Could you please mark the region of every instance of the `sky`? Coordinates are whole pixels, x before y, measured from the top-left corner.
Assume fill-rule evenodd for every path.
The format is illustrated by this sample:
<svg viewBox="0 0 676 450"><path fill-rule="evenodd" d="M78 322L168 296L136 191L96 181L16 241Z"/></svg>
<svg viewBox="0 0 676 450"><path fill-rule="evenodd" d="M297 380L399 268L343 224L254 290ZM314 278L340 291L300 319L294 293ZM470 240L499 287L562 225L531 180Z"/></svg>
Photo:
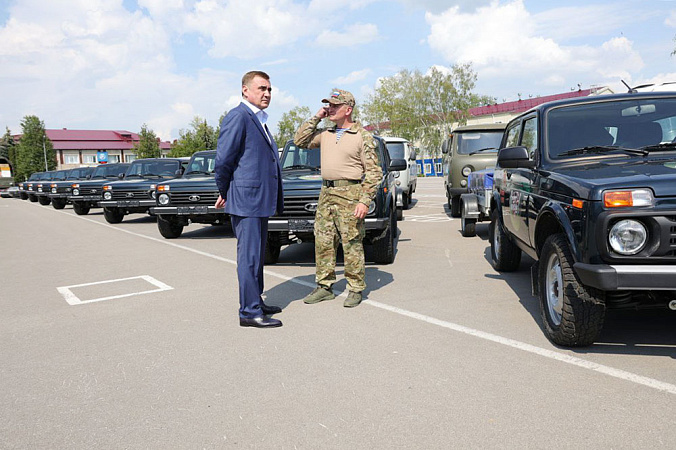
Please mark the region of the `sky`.
<svg viewBox="0 0 676 450"><path fill-rule="evenodd" d="M368 98L382 78L392 76L403 69L426 72L432 67L443 69L469 62L477 76L475 93L494 97L500 102L567 92L573 89L607 85L616 92L626 92L621 80L632 86L676 80L676 56L670 55L676 46L676 0L348 0L0 0L0 125L20 134L20 122L26 115L37 115L48 128L129 130L137 133L145 123L163 140L174 140L197 115L216 128L219 117L241 101L241 75L250 70L262 70L270 75L273 90L268 122L274 132L282 114L297 106L308 106L314 114L334 86L351 91L359 104Z"/></svg>

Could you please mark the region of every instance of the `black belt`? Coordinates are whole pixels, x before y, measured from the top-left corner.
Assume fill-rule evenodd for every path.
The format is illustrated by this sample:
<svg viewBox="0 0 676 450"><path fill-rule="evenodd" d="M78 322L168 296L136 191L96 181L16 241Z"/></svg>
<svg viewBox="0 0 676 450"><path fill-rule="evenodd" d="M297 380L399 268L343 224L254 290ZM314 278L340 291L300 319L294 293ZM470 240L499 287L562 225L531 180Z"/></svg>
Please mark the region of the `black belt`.
<svg viewBox="0 0 676 450"><path fill-rule="evenodd" d="M341 187L350 185L359 184L361 183L361 180L348 180L342 179L344 180L322 180L322 185L326 187Z"/></svg>

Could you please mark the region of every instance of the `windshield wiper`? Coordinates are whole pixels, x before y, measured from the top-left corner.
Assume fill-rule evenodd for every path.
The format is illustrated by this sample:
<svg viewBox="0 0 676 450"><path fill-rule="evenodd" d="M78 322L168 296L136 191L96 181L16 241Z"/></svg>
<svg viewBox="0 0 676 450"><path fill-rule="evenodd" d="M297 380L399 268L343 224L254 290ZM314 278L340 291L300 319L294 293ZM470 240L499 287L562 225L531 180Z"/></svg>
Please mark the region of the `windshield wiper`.
<svg viewBox="0 0 676 450"><path fill-rule="evenodd" d="M129 174L131 175L126 175L125 178L130 178L134 177L143 178L143 175L137 174Z"/></svg>
<svg viewBox="0 0 676 450"><path fill-rule="evenodd" d="M497 150L497 148L493 147L487 147L480 149L470 152L469 155L473 155L484 151L493 150Z"/></svg>
<svg viewBox="0 0 676 450"><path fill-rule="evenodd" d="M676 149L676 143L674 142L671 142L667 143L663 143L651 145L640 147L640 149L645 151L647 152L654 151L667 150Z"/></svg>
<svg viewBox="0 0 676 450"><path fill-rule="evenodd" d="M588 146L569 150L556 156L568 156L588 154L600 154L618 151L633 155L642 155L644 156L648 154L648 152L642 149L634 149L615 146L608 146L597 145L593 146Z"/></svg>
<svg viewBox="0 0 676 450"><path fill-rule="evenodd" d="M319 171L320 169L321 168L309 165L305 165L299 164L301 165L293 165L288 167L284 167L284 170L295 169L310 169L312 170Z"/></svg>
<svg viewBox="0 0 676 450"><path fill-rule="evenodd" d="M163 177L160 175L151 173L147 173L141 176L142 178L159 177L157 178Z"/></svg>
<svg viewBox="0 0 676 450"><path fill-rule="evenodd" d="M202 171L198 170L193 170L195 171L190 171L185 174L185 175L196 174L202 174L211 175L215 172Z"/></svg>

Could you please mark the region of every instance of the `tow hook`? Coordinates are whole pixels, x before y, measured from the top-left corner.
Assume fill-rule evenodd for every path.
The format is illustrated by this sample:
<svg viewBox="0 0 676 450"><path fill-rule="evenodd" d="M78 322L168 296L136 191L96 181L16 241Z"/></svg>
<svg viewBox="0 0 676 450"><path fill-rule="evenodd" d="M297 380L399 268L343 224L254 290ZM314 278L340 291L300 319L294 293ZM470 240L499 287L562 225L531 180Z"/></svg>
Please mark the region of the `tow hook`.
<svg viewBox="0 0 676 450"><path fill-rule="evenodd" d="M676 311L676 300L671 300L668 305L669 307L672 311Z"/></svg>

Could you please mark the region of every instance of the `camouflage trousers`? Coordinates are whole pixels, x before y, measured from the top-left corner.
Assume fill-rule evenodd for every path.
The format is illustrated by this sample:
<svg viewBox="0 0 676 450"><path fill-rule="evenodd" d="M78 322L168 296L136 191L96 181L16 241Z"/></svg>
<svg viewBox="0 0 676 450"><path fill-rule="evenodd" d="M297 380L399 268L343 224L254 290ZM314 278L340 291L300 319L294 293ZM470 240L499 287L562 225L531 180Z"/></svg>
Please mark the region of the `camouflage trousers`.
<svg viewBox="0 0 676 450"><path fill-rule="evenodd" d="M363 243L363 239L365 235L364 220L355 218L354 213L361 191L361 185L357 184L341 187L322 187L314 223L316 272L316 281L319 286L330 287L336 280L335 269L338 244L341 240L344 256L344 272L348 285L349 291L360 292L365 289L365 261Z"/></svg>

